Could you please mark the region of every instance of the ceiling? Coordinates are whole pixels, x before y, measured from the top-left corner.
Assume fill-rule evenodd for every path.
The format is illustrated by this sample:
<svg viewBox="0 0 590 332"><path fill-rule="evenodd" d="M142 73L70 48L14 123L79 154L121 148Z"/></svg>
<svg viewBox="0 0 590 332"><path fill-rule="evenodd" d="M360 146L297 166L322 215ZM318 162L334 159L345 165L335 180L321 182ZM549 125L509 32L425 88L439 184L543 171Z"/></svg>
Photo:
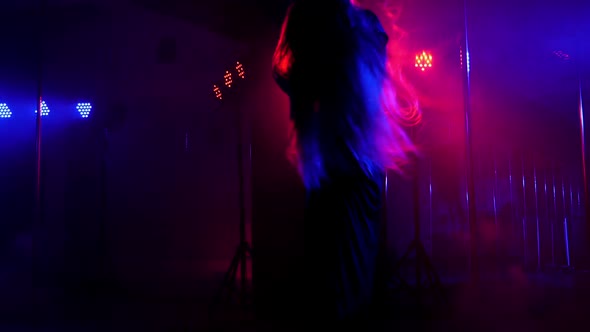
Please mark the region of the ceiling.
<svg viewBox="0 0 590 332"><path fill-rule="evenodd" d="M184 19L213 31L221 33L234 39L242 39L252 37L269 24L280 24L288 5L293 0L212 0L208 1L198 0L2 0L0 8L5 13L11 10L28 11L36 11L40 3L45 3L49 8L59 12L74 11L91 15L92 11L107 8L113 8L129 2L160 13ZM544 32L551 32L551 38L570 37L565 35L560 36L561 32L567 33L573 23L580 29L590 30L589 22L586 18L590 15L590 3L572 0L545 0L540 2L531 0L468 0L469 13L480 11L480 15L497 17L495 26L502 28L507 21L518 22L513 26L521 30L540 30L539 36ZM407 12L402 18L406 29L426 28L436 26L429 34L445 28L452 16L461 16L461 8L457 8L457 3L461 4L464 0L396 0L406 2ZM487 26L474 28L495 29Z"/></svg>
<svg viewBox="0 0 590 332"><path fill-rule="evenodd" d="M590 21L584 18L590 17L590 3L582 4L574 0L546 0L541 2L530 0L468 0L469 12L473 20L470 26L473 47L481 46L487 52L480 52L482 57L490 57L489 62L506 62L504 58L510 50L517 54L526 55L550 54L554 51L561 50L574 56L583 67L589 67L590 47L580 36L590 35ZM246 41L255 38L270 25L279 26L291 0L181 0L2 0L1 11L5 13L13 12L0 26L11 24L6 21L27 22L34 18L40 3L45 2L48 8L46 17L53 22L76 19L81 20L115 9L122 4L131 3L159 13L187 21L236 40ZM452 40L461 33L462 0L399 0L407 3L401 23L411 33L414 47L437 47L442 44L447 45L446 39ZM11 29L4 32L10 34Z"/></svg>
<svg viewBox="0 0 590 332"><path fill-rule="evenodd" d="M116 8L126 3L132 3L162 14L180 18L235 39L243 39L253 36L266 24L280 24L290 0L214 0L210 1L194 0L1 0L0 10L4 13L11 12L21 16L29 16L37 13L41 4L45 4L45 13L51 13L47 16L61 15L65 12L77 12L86 16L93 15L92 12L102 11L107 8Z"/></svg>
<svg viewBox="0 0 590 332"><path fill-rule="evenodd" d="M265 25L272 24L280 24L290 0L215 0L211 1L191 0L131 0L132 2L163 14L169 15L185 19L214 31L221 33L234 39L246 39L255 36Z"/></svg>

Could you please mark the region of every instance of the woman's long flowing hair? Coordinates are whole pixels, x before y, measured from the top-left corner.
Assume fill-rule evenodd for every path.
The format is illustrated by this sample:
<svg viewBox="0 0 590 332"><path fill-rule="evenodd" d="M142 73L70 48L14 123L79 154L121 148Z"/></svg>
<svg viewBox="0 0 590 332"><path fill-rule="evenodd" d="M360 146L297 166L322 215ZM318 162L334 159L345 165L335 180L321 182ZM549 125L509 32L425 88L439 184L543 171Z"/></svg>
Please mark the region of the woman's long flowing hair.
<svg viewBox="0 0 590 332"><path fill-rule="evenodd" d="M398 39L404 37L396 27L394 7L383 0L298 0L291 6L284 22L280 39L273 58L273 66L275 77L283 89L290 95L293 126L292 144L289 150L289 158L298 168L307 188L315 187L335 169L348 163L341 146L352 156L368 176L389 168L402 173L412 154L416 152L416 148L406 133L407 127L421 121L417 99L411 87L403 78L400 61L396 58ZM377 17L373 13L385 14Z"/></svg>

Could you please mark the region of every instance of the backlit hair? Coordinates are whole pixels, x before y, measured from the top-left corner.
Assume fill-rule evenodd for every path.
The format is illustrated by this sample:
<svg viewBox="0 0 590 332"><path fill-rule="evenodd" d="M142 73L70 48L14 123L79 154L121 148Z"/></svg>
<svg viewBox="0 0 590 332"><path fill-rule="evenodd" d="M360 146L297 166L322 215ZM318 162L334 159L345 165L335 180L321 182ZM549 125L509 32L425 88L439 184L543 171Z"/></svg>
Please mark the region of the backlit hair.
<svg viewBox="0 0 590 332"><path fill-rule="evenodd" d="M291 97L291 115L294 131L288 157L298 168L306 186L312 188L317 186L339 167L346 168L349 160L338 147L344 146L364 172L369 176L379 171L391 169L401 173L416 149L406 132L406 126L418 123L421 118L417 101L411 87L403 78L400 62L396 58L396 40L403 37L396 34L394 23L395 15L385 13L379 18L364 8L371 8L371 0L356 0L354 4L347 0L298 0L292 5L283 24L281 35L273 59L273 68L276 81ZM373 1L372 6L382 6L383 11L385 1Z"/></svg>

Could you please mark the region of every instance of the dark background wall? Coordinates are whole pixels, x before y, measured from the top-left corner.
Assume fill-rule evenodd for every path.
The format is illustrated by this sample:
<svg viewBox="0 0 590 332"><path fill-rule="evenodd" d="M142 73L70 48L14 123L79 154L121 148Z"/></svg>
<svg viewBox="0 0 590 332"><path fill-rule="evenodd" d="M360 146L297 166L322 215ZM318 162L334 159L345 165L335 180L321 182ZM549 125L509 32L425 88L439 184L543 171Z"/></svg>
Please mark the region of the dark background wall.
<svg viewBox="0 0 590 332"><path fill-rule="evenodd" d="M38 1L4 1L1 8L5 17L0 22L0 103L8 103L14 114L10 120L0 119L0 290L7 313L26 306L32 283L31 258L36 256L42 273L36 280L59 292L87 287L104 275L120 287L139 292L180 295L212 291L204 280L219 280L234 252L238 239L239 206L238 193L237 136L233 120L238 112L244 116L244 152L252 151L252 165L245 164L247 187L246 207L255 254L252 274L259 302L268 309L298 287L283 283L301 264L303 189L292 166L284 159L289 129L287 97L275 86L270 73L270 59L288 1L233 1L197 2L153 0L123 1L49 1L42 21L37 14ZM584 207L574 199L556 209L545 203L537 210L534 203L534 175L564 180L573 196L582 193L577 76L581 73L584 98L588 99L588 45L585 41L587 5L561 1L539 2L523 1L469 2L472 55L476 196L482 231L482 256L489 257L496 242L507 242L511 263L519 264L527 247L529 269L535 266L536 238L522 241L522 218L530 235L539 216L543 225L543 262L550 264L547 233L551 222L560 227L557 262L564 265L563 217L570 217L577 262L584 252ZM459 55L461 28L461 1L408 1L399 24L409 35L404 51L411 55L427 49L436 57L432 72L415 73L409 60L408 77L418 91L425 115L418 140L425 153L419 164L420 214L424 241L436 265L446 277L465 277L467 269L466 244L468 232L465 213L464 132ZM413 234L412 180L390 173L387 210L387 247L392 263L404 252ZM43 225L33 234L34 182L34 116L39 56L42 60L42 88L52 114L43 121ZM223 85L223 74L239 60L245 63L247 79L224 93L222 105L213 97L212 84ZM74 104L87 101L94 103L93 117L85 121L77 117ZM506 222L509 231L501 234L489 225ZM570 55L570 61L556 56L557 49ZM521 190L522 162L527 186ZM42 54L38 46L39 32L43 32Z"/></svg>
<svg viewBox="0 0 590 332"><path fill-rule="evenodd" d="M142 6L116 2L115 3L48 4L41 30L36 30L36 8L34 3L9 6L2 12L11 17L2 21L2 57L1 100L10 106L14 116L0 123L1 215L3 294L19 303L25 302L34 282L58 292L86 287L104 276L121 287L132 291L171 294L188 294L204 287L201 281L215 279L225 271L238 243L238 166L236 157L237 135L233 120L235 115L229 94L227 104L221 105L213 97L213 84L223 85L223 74L245 58L249 49L240 42L184 20L158 13ZM38 31L43 31L42 66L42 89L51 113L43 119L43 222L33 233L35 131L34 116L37 82ZM93 102L93 112L88 120L80 118L75 107L78 102ZM173 52L162 55L162 40L173 40ZM39 268L33 281L30 267L33 255L38 259ZM7 301L7 308L14 309L19 306ZM105 139L104 126L110 129Z"/></svg>

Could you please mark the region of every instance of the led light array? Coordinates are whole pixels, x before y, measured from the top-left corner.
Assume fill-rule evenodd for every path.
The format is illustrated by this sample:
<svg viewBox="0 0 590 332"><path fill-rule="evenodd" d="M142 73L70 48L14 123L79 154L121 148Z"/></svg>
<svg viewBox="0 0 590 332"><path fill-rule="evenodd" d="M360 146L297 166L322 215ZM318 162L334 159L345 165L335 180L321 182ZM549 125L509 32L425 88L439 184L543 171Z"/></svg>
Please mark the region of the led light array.
<svg viewBox="0 0 590 332"><path fill-rule="evenodd" d="M0 118L10 118L12 115L12 113L9 107L4 103L0 103Z"/></svg>
<svg viewBox="0 0 590 332"><path fill-rule="evenodd" d="M91 103L78 103L77 108L78 111L82 118L88 118L92 110L92 106Z"/></svg>
<svg viewBox="0 0 590 332"><path fill-rule="evenodd" d="M90 116L92 109L92 104L88 102L78 103L76 107L78 112L82 118L87 118ZM13 115L12 111L9 106L5 103L0 103L0 119L7 119L12 117ZM45 117L49 115L51 111L46 101L42 101L41 106L41 116ZM34 113L37 114L39 110L35 110Z"/></svg>
<svg viewBox="0 0 590 332"><path fill-rule="evenodd" d="M217 84L213 84L213 89L214 97L219 100L223 100L223 94L222 86L225 89L231 89L234 84L234 73L241 79L245 79L245 67L239 60L236 64L234 69L230 70L226 70L224 76L223 75L224 80L224 84L222 85Z"/></svg>
<svg viewBox="0 0 590 332"><path fill-rule="evenodd" d="M416 56L415 67L419 69L424 72L427 69L432 68L433 62L433 56L425 51L424 50L421 54L417 55Z"/></svg>

